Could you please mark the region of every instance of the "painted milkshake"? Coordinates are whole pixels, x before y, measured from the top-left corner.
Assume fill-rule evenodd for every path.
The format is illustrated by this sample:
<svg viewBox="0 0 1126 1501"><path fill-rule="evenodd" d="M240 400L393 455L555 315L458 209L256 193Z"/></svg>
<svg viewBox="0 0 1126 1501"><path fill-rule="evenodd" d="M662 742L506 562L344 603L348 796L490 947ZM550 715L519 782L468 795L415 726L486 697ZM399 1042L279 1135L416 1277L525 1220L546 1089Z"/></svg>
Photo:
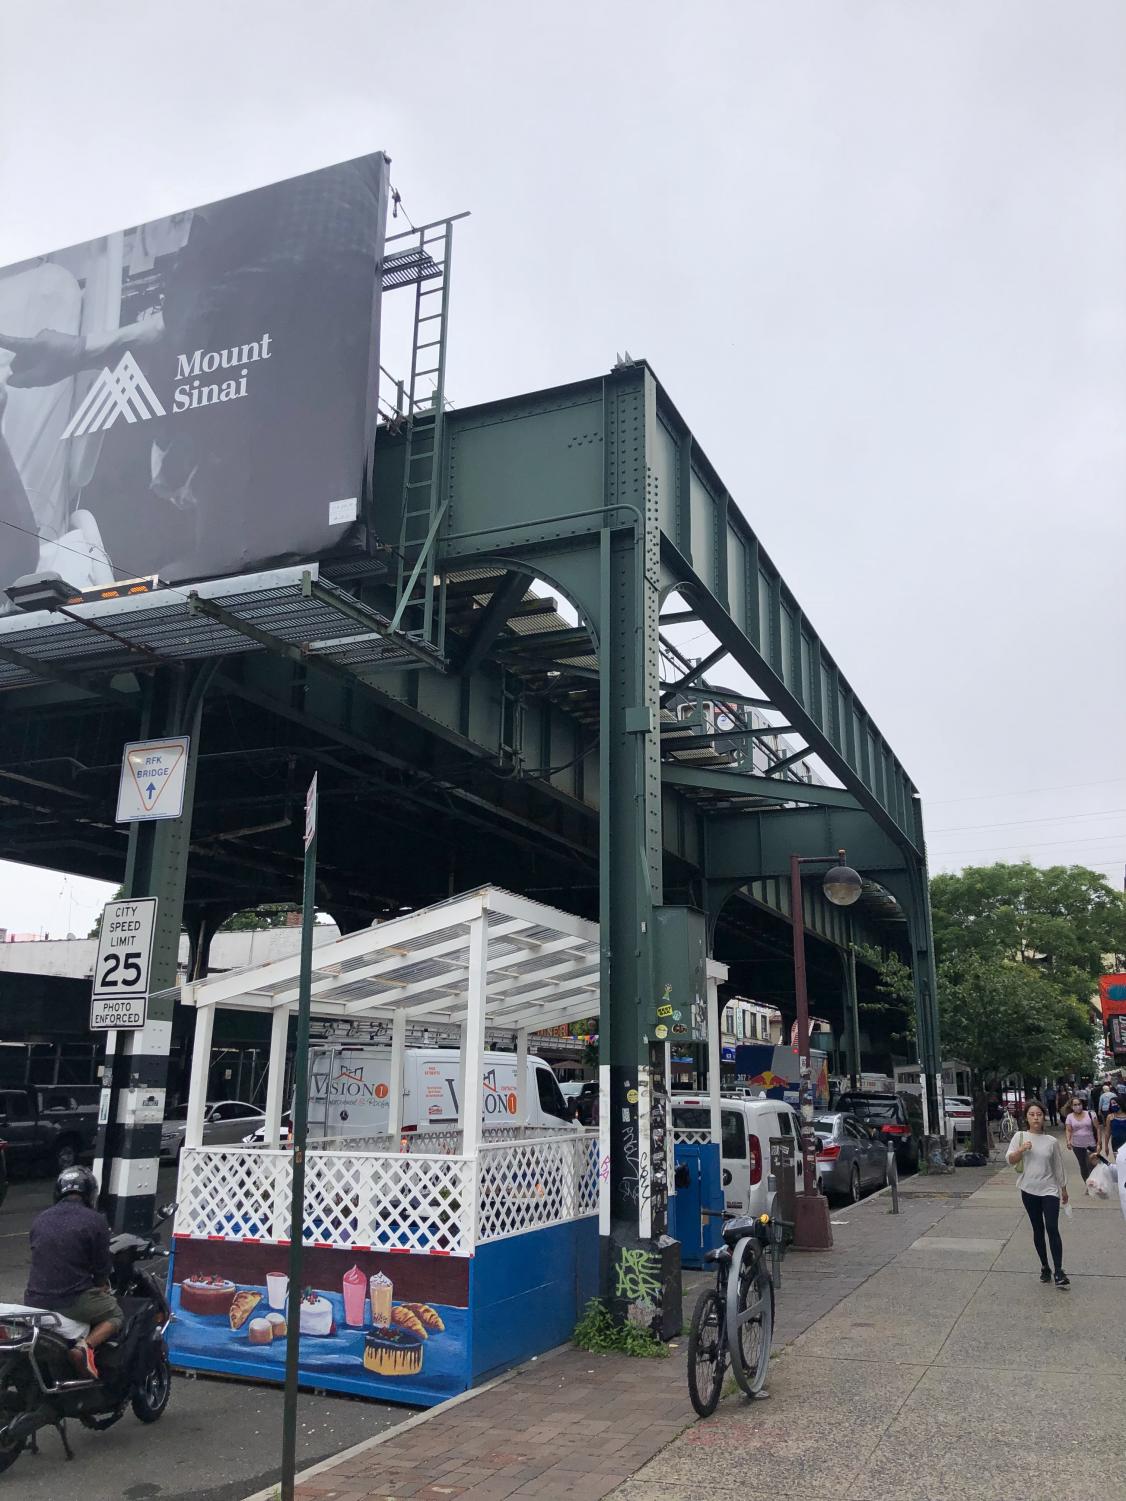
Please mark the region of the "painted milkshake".
<svg viewBox="0 0 1126 1501"><path fill-rule="evenodd" d="M371 1322L374 1326L385 1327L391 1323L393 1286L390 1280L382 1273L375 1273L370 1279Z"/></svg>
<svg viewBox="0 0 1126 1501"><path fill-rule="evenodd" d="M363 1327L365 1323L364 1312L367 1289L367 1277L356 1265L343 1275L343 1296L346 1325L354 1327Z"/></svg>

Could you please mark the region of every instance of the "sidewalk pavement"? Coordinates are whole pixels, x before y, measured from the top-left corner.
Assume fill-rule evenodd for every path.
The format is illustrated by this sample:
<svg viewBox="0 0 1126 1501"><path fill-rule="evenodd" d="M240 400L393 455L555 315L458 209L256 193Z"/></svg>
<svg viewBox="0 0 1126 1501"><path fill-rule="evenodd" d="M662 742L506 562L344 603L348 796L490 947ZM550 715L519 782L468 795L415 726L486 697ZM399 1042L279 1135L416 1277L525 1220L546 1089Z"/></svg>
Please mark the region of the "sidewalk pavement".
<svg viewBox="0 0 1126 1501"><path fill-rule="evenodd" d="M684 1337L664 1361L592 1355L566 1347L317 1467L298 1487L299 1501L403 1501L407 1498L572 1501L766 1501L794 1489L812 1501L993 1501L1038 1477L1049 1495L1076 1483L1110 1494L1126 1493L1126 1470L1116 1399L1101 1376L1121 1369L1120 1312L1126 1287L1126 1226L1116 1203L1083 1200L1075 1174L1075 1219L1062 1221L1071 1291L1043 1287L1012 1172L993 1167L909 1181L896 1217L885 1193L834 1214L834 1250L824 1254L791 1253L783 1264L769 1402L726 1397L713 1419L696 1423L687 1396ZM703 1275L686 1274L686 1321Z"/></svg>

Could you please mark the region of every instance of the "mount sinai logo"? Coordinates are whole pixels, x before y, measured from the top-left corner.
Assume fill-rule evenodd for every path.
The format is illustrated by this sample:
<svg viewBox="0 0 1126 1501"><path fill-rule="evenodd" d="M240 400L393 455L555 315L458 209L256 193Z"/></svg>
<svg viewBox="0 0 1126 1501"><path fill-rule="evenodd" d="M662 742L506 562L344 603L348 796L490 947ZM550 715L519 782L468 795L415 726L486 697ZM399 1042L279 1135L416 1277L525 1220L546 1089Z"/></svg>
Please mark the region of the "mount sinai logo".
<svg viewBox="0 0 1126 1501"><path fill-rule="evenodd" d="M227 349L176 355L173 413L244 398L247 394L248 365L272 358L272 335L264 332L260 338ZM168 414L131 352L126 351L114 369L103 368L60 436L65 439L109 430L121 416L130 424ZM200 378L212 374L225 376L208 384Z"/></svg>
<svg viewBox="0 0 1126 1501"><path fill-rule="evenodd" d="M165 415L165 409L130 352L126 351L114 369L104 368L77 409L61 435L62 439L108 430L122 416L130 423Z"/></svg>

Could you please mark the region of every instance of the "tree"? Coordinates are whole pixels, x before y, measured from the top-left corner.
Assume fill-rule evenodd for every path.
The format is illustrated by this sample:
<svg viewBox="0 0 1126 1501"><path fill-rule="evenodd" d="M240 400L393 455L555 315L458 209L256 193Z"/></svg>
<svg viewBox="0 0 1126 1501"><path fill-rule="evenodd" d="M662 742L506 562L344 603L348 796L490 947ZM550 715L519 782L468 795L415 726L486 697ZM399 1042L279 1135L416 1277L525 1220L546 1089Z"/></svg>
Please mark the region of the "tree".
<svg viewBox="0 0 1126 1501"><path fill-rule="evenodd" d="M987 1086L1012 1072L1041 1077L1091 1071L1098 1034L1089 1003L1106 956L1126 946L1126 899L1095 872L1077 866L1040 869L1026 862L969 868L956 875L939 875L930 883L944 1051L968 1063L974 1075L975 1146L985 1149L985 1101Z"/></svg>
<svg viewBox="0 0 1126 1501"><path fill-rule="evenodd" d="M287 926L287 914L301 909L293 903L269 903L235 913L221 925L220 930L224 932L256 930L279 928Z"/></svg>
<svg viewBox="0 0 1126 1501"><path fill-rule="evenodd" d="M972 956L1013 959L1036 965L1051 976L1061 992L1086 999L1093 993L1106 956L1126 949L1126 898L1097 873L1079 866L1040 869L1025 862L968 868L959 873L935 876L930 885L936 957L939 964Z"/></svg>
<svg viewBox="0 0 1126 1501"><path fill-rule="evenodd" d="M987 1151L986 1105L988 1088L1008 1074L1017 1073L1039 1077L1089 1070L1097 1035L1088 1006L1073 997L1061 994L1039 967L1018 961L971 955L959 961L946 961L939 970L942 1036L947 1054L969 1064L973 1080L975 1149Z"/></svg>
<svg viewBox="0 0 1126 1501"><path fill-rule="evenodd" d="M95 939L100 938L103 912L99 912L97 917L88 935L88 938ZM119 886L114 892L111 900L119 900L124 899L125 890L124 886Z"/></svg>

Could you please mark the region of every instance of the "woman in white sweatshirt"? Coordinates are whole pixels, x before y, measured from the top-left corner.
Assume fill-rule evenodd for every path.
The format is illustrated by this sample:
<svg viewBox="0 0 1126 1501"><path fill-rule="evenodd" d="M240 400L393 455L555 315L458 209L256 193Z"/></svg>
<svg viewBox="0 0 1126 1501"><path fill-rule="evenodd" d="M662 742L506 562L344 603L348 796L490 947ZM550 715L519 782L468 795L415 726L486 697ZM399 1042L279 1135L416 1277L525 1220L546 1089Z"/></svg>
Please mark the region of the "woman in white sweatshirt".
<svg viewBox="0 0 1126 1501"><path fill-rule="evenodd" d="M1026 1117L1027 1129L1017 1133L1010 1144L1007 1161L1018 1168L1022 1200L1032 1226L1034 1245L1041 1263L1040 1281L1044 1283L1054 1280L1056 1286L1062 1289L1071 1285L1063 1267L1062 1243L1058 1225L1061 1202L1066 1205L1068 1201L1064 1163L1058 1140L1044 1131L1045 1112L1038 1103L1027 1106ZM1049 1269L1047 1251L1050 1246L1054 1272Z"/></svg>

